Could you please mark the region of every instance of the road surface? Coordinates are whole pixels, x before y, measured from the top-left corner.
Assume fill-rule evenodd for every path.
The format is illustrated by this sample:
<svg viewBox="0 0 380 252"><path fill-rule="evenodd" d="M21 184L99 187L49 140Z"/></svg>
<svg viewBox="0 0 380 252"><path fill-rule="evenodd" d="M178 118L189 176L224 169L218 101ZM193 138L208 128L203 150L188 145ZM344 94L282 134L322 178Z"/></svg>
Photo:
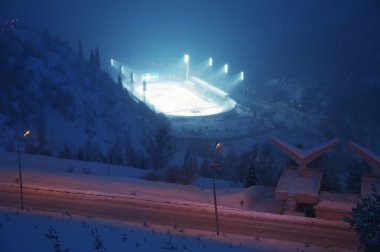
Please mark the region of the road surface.
<svg viewBox="0 0 380 252"><path fill-rule="evenodd" d="M154 224L171 226L175 225L188 228L211 231L215 230L214 214L212 206L195 207L190 205L165 202L152 201L145 199L138 199L128 196L124 197L95 194L76 193L63 190L50 190L33 187L24 187L24 206L30 209L57 212L67 212L71 214L143 223L145 221ZM324 227L320 225L310 225L295 224L290 221L273 220L248 217L242 214L225 211L221 209L219 213L219 220L221 233L242 235L298 242L324 247L340 247L354 250L358 245L357 239L354 232L341 226L335 226ZM18 208L20 204L20 194L17 184L0 184L0 205Z"/></svg>

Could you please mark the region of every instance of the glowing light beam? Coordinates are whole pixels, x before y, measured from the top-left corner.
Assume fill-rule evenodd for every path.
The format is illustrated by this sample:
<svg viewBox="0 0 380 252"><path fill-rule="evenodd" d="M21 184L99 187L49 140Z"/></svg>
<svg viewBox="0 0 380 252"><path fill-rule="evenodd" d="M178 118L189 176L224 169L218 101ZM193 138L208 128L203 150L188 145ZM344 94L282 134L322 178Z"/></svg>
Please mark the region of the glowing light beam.
<svg viewBox="0 0 380 252"><path fill-rule="evenodd" d="M228 72L228 68L229 68L228 64L225 64L224 67L224 73L227 74Z"/></svg>
<svg viewBox="0 0 380 252"><path fill-rule="evenodd" d="M184 56L184 63L188 64L189 62L189 56L190 55L186 54Z"/></svg>

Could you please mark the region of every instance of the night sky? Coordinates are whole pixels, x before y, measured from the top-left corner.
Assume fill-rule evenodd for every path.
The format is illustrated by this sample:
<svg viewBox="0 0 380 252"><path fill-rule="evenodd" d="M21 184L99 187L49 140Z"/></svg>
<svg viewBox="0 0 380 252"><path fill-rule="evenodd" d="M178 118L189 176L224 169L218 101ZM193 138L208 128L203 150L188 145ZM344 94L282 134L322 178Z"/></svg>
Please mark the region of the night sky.
<svg viewBox="0 0 380 252"><path fill-rule="evenodd" d="M0 5L0 22L5 22L11 18L17 18L22 22L29 24L38 29L46 28L54 36L59 36L69 41L75 50L79 37L86 51L96 47L100 49L103 65L107 64L110 57L129 62L133 61L137 64L144 64L153 62L165 64L173 63L187 53L191 55L192 62L201 62L212 56L216 65L229 64L231 72L245 71L247 79L253 80L286 76L299 76L306 75L311 78L322 78L335 71L351 73L353 68L358 72L379 71L380 47L380 1L333 0L292 0L288 1L278 0L263 1L247 0L221 1L211 0L114 0L110 1L90 0L79 1L75 0L58 1L54 0L1 0Z"/></svg>

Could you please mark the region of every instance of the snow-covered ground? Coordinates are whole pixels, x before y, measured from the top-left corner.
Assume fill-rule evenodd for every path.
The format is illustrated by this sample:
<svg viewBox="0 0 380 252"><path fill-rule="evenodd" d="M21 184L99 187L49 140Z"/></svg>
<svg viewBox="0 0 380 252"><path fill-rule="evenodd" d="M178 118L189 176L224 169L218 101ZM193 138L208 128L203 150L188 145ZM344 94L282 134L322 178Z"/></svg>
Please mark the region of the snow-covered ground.
<svg viewBox="0 0 380 252"><path fill-rule="evenodd" d="M199 178L194 185L181 185L162 182L154 182L141 179L144 174L149 171L123 166L119 166L93 162L88 162L36 155L21 154L21 161L23 173L23 182L24 186L49 188L65 190L69 189L86 193L101 193L107 195L117 195L121 196L132 195L137 198L159 201L164 200L179 203L196 203L200 205L208 205L213 204L212 183L210 179L204 178ZM280 213L282 206L282 202L274 199L273 192L261 186L257 186L249 188L231 187L235 184L227 181L217 180L216 184L218 199L218 204L222 207L245 209L275 213ZM9 152L0 152L0 172L3 174L0 177L0 183L13 184L18 175L17 153Z"/></svg>
<svg viewBox="0 0 380 252"><path fill-rule="evenodd" d="M320 248L312 245L267 239L259 237L249 237L223 234L218 236L211 232L184 229L180 227L168 227L153 225L146 223L133 223L87 218L76 216L55 214L40 212L29 212L6 208L0 208L0 251L8 252L21 251L79 251L83 252L92 251L160 251L170 250L185 251L254 251L258 252L291 251L317 252L322 251L348 251L340 248Z"/></svg>
<svg viewBox="0 0 380 252"><path fill-rule="evenodd" d="M94 244L97 232L105 247L109 251L119 251L125 249L148 251L156 251L174 248L186 251L319 251L347 251L343 249L326 249L298 243L264 239L260 237L249 237L224 234L217 236L212 232L175 229L173 227L145 226L141 223L129 223L95 219L89 219L85 217L62 216L39 212L17 212L13 210L3 208L0 212L0 251L51 251L57 242L55 238L48 238L50 231L50 225L54 229L59 239L61 251L67 248L71 251L95 251ZM61 159L43 156L22 154L21 161L23 172L24 186L31 187L35 186L76 191L81 191L85 193L99 193L117 195L127 194L137 198L178 203L190 203L194 207L212 207L212 191L208 186L212 184L209 180L203 179L204 186L198 185L187 186L141 180L140 176L147 171L121 166L113 166L105 164ZM218 202L221 211L233 214L237 211L241 214L254 217L281 221L285 220L303 225L338 226L344 227L345 223L275 214L282 206L265 187L256 186L246 189L228 187L228 183L218 180L217 187ZM14 184L18 175L17 162L17 153L7 152L0 152L0 184ZM244 201L243 208L240 201Z"/></svg>

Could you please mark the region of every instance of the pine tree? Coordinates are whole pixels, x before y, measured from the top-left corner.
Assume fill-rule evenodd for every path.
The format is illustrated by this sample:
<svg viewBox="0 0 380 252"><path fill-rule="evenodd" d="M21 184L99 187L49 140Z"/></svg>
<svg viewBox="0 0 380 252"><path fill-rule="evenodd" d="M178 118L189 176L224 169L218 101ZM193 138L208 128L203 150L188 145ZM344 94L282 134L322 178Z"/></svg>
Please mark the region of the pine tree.
<svg viewBox="0 0 380 252"><path fill-rule="evenodd" d="M181 168L181 173L182 179L181 183L186 184L190 184L193 180L197 173L197 166L196 161L194 157L191 153L190 151L187 151L184 158L183 164Z"/></svg>
<svg viewBox="0 0 380 252"><path fill-rule="evenodd" d="M151 142L149 147L150 151L151 161L153 168L158 169L159 169L165 166L175 152L175 148L172 140L170 124L167 124L159 128L154 138Z"/></svg>
<svg viewBox="0 0 380 252"><path fill-rule="evenodd" d="M100 62L99 49L97 48L95 48L94 63L94 67L96 70L100 70L101 69L100 66Z"/></svg>
<svg viewBox="0 0 380 252"><path fill-rule="evenodd" d="M78 41L78 56L79 60L83 60L83 54L82 43L80 39Z"/></svg>
<svg viewBox="0 0 380 252"><path fill-rule="evenodd" d="M256 169L254 163L255 162L251 162L249 167L247 176L244 184L244 188L250 187L257 184L257 180Z"/></svg>
<svg viewBox="0 0 380 252"><path fill-rule="evenodd" d="M121 87L123 86L121 78L121 76L119 73L118 78L118 86L122 86Z"/></svg>
<svg viewBox="0 0 380 252"><path fill-rule="evenodd" d="M204 158L203 162L202 162L200 171L200 175L204 177L211 177L212 175L210 173L210 163L208 159L209 158Z"/></svg>
<svg viewBox="0 0 380 252"><path fill-rule="evenodd" d="M380 251L380 196L377 191L374 185L372 185L372 192L370 196L357 204L357 206L352 209L352 217L344 217L344 221L349 223L353 229L357 232L358 237L361 244L361 250L365 252L371 252Z"/></svg>
<svg viewBox="0 0 380 252"><path fill-rule="evenodd" d="M95 58L93 50L91 50L89 56L89 63L92 69L93 68L94 70L95 66Z"/></svg>

